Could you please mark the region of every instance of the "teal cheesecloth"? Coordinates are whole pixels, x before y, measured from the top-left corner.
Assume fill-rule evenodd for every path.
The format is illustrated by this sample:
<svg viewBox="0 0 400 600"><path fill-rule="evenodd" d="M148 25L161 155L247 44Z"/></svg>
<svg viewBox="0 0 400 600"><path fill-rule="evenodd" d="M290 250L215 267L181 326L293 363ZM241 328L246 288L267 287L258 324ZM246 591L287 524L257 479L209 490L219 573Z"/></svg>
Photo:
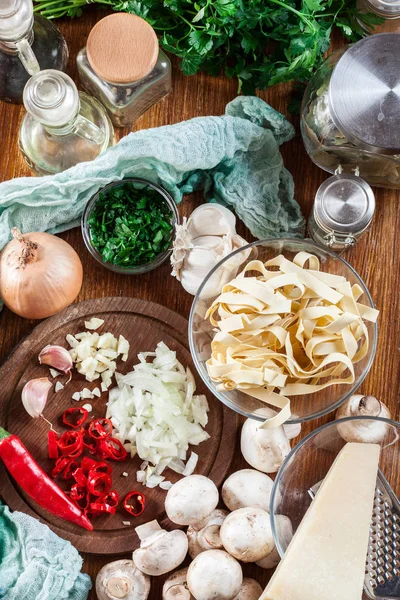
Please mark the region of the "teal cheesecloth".
<svg viewBox="0 0 400 600"><path fill-rule="evenodd" d="M294 136L294 128L283 116L257 97L238 97L227 105L224 116L195 118L178 124L138 131L128 135L93 161L79 164L55 176L17 178L0 184L0 249L9 241L11 227L18 227L22 232L39 231L59 232L77 226L87 201L98 189L110 182L129 176L144 177L165 187L179 204L184 195L203 188L206 201L218 201L234 210L256 238L301 235L304 221L300 208L294 198L294 186L292 176L285 168L279 150L280 145Z"/></svg>
<svg viewBox="0 0 400 600"><path fill-rule="evenodd" d="M0 600L85 600L91 587L91 581L88 575L81 573L82 559L76 549L67 541L60 538L45 525L25 514L17 511L11 512L8 507L0 503Z"/></svg>

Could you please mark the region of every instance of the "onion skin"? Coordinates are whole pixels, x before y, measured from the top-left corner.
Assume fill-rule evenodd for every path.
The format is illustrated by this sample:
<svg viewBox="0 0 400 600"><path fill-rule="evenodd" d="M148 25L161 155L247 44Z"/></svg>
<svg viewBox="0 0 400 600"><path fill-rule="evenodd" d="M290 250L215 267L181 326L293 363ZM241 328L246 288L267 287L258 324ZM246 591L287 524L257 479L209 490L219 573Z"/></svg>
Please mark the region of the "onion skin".
<svg viewBox="0 0 400 600"><path fill-rule="evenodd" d="M54 315L72 303L76 298L81 288L83 279L83 268L79 257L73 248L65 241L53 235L42 232L27 233L23 237L18 230L12 229L14 239L6 245L0 256L0 296L9 309L20 316L30 319L42 319Z"/></svg>

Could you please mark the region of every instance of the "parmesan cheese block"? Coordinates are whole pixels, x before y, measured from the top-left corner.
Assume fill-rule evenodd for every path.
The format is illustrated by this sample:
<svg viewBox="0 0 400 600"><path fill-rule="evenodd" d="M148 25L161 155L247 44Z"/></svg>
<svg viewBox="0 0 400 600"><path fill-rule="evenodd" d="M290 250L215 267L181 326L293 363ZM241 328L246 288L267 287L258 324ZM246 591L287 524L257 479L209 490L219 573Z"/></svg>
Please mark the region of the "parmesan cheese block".
<svg viewBox="0 0 400 600"><path fill-rule="evenodd" d="M260 599L261 600L362 600L365 567L379 459L380 445L373 444L348 443L340 452L318 491L277 569Z"/></svg>

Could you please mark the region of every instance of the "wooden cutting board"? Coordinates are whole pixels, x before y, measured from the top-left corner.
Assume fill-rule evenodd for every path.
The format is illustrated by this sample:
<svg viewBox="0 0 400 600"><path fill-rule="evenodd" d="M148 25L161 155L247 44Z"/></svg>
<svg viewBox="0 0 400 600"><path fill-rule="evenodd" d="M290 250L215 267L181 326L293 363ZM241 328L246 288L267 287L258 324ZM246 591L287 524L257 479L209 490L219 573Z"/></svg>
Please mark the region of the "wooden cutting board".
<svg viewBox="0 0 400 600"><path fill-rule="evenodd" d="M224 406L212 396L196 373L188 347L187 331L188 323L184 318L160 305L132 298L104 298L73 305L57 315L39 324L27 338L19 345L0 370L0 424L9 432L18 435L45 471L49 472L55 462L47 458L47 434L49 427L42 419L32 419L23 408L21 400L21 391L26 382L33 378L48 376L54 382L65 379L50 377L48 368L39 364L37 356L48 343L68 347L64 337L69 333L74 334L85 330L84 321L96 316L106 321L98 333L109 331L116 336L123 334L131 344L127 363L118 361L117 371L127 373L137 361L137 353L145 351L153 351L159 341L163 341L176 352L179 360L191 368L197 383L197 393L206 394L210 408L207 430L211 437L200 445L192 448L200 456L195 472L209 477L219 486L225 478L234 455L238 418L236 414ZM117 489L122 499L129 490L144 491L147 503L145 512L138 518L131 517L120 507L116 514L93 518L94 532L89 532L54 516L39 506L22 491L0 463L0 494L11 509L25 512L41 520L60 536L71 541L79 551L101 554L114 554L135 549L139 544L134 528L155 518L165 527L172 527L165 514L164 503L166 492L158 488L152 489L144 488L136 482L136 471L142 461L137 457L120 463L111 461L113 468L113 489ZM44 415L52 423L56 430L62 432L66 429L61 422L60 417L65 409L89 402L93 407L92 417L104 416L108 393L103 393L101 398L76 402L71 400L72 394L86 387L93 389L97 382L90 384L74 370L73 379L64 389L57 393L50 391ZM163 473L168 480L175 481L181 477L170 471ZM130 520L130 526L123 525L122 520ZM128 472L128 477L123 477L122 472Z"/></svg>

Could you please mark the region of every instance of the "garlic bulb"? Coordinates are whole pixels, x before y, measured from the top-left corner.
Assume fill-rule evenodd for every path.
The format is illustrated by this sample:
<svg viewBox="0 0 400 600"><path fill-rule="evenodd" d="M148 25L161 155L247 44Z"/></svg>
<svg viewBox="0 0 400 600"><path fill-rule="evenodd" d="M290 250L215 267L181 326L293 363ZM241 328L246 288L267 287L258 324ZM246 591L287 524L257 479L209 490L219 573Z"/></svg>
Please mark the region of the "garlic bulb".
<svg viewBox="0 0 400 600"><path fill-rule="evenodd" d="M246 245L247 241L235 233L236 217L230 210L220 204L204 204L195 209L188 219L184 218L182 225L177 226L171 262L173 269L172 274L181 282L183 287L188 293L195 295L203 280L217 263L237 249ZM224 264L224 268L217 271L210 279L203 293L206 298L217 294L225 283L234 276L234 272L246 259L251 250L247 253L240 253Z"/></svg>

